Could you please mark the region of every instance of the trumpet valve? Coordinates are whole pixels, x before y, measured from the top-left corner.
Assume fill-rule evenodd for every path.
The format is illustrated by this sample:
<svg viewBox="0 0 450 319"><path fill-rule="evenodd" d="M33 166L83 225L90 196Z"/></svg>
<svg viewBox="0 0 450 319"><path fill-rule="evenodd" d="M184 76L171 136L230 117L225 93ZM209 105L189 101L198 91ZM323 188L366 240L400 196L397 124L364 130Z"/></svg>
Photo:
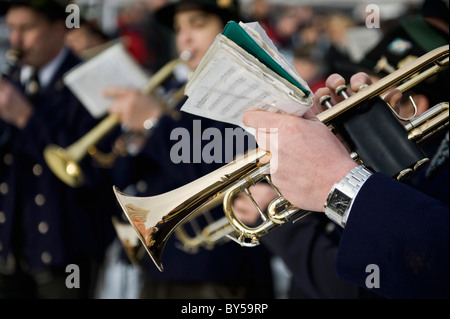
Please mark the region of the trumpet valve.
<svg viewBox="0 0 450 319"><path fill-rule="evenodd" d="M347 94L346 89L347 91L347 87L344 83L343 85L338 86L335 91L336 95L339 95L345 99L347 99L350 97Z"/></svg>
<svg viewBox="0 0 450 319"><path fill-rule="evenodd" d="M430 161L430 159L429 158L425 158L421 160L416 163L414 167L414 170L417 171L421 169L427 165Z"/></svg>
<svg viewBox="0 0 450 319"><path fill-rule="evenodd" d="M325 105L328 109L332 108L332 104L330 103L331 99L331 96L329 95L325 95L323 96L319 99L319 103L322 107L323 106Z"/></svg>
<svg viewBox="0 0 450 319"><path fill-rule="evenodd" d="M367 88L368 87L370 86L367 84L363 84L358 88L358 92L359 92Z"/></svg>
<svg viewBox="0 0 450 319"><path fill-rule="evenodd" d="M398 175L396 177L397 180L402 181L408 179L413 174L414 170L411 168L407 168L398 173Z"/></svg>

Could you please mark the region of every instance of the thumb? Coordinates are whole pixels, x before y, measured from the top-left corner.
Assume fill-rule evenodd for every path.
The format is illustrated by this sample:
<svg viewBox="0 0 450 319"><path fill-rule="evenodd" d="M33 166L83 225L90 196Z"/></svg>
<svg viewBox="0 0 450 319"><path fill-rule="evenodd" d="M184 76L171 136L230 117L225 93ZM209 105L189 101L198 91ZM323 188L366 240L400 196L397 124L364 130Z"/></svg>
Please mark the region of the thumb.
<svg viewBox="0 0 450 319"><path fill-rule="evenodd" d="M243 116L242 121L245 125L257 129L255 130L261 129L278 128L279 126L280 120L282 120L281 116L286 116L279 114L265 111L261 111L249 111L245 112Z"/></svg>
<svg viewBox="0 0 450 319"><path fill-rule="evenodd" d="M313 111L312 109L308 109L303 115L302 118L304 118L306 120L315 121L319 121L319 120L316 115Z"/></svg>
<svg viewBox="0 0 450 319"><path fill-rule="evenodd" d="M258 111L246 111L243 116L242 119L243 124L249 127L255 128L256 130L263 129L265 130L270 129L280 128L285 120L286 122L287 117L298 117L293 115L287 114L283 114L256 110ZM309 109L303 114L302 118L313 121L319 121L319 120L311 109Z"/></svg>

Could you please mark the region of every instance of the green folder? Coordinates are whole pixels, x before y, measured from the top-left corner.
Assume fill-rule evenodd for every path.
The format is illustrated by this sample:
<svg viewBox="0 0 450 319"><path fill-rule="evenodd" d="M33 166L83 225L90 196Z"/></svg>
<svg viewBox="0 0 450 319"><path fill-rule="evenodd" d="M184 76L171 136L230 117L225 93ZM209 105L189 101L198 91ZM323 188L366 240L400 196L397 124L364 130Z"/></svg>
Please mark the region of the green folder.
<svg viewBox="0 0 450 319"><path fill-rule="evenodd" d="M279 75L284 78L297 87L308 97L311 93L305 88L296 80L282 67L262 48L256 43L253 39L238 23L234 21L228 22L223 31L222 34L234 42L256 58L262 63Z"/></svg>

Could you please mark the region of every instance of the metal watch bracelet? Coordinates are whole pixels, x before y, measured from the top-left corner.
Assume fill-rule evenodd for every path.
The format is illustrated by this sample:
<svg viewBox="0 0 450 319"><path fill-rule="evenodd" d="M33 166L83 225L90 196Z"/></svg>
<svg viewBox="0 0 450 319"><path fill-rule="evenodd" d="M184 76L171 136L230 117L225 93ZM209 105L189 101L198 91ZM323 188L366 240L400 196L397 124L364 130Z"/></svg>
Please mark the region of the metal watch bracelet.
<svg viewBox="0 0 450 319"><path fill-rule="evenodd" d="M334 184L330 192L324 207L324 211L327 217L342 227L345 227L346 222L354 200L358 192L364 183L373 173L362 165L359 165L353 169L338 183Z"/></svg>

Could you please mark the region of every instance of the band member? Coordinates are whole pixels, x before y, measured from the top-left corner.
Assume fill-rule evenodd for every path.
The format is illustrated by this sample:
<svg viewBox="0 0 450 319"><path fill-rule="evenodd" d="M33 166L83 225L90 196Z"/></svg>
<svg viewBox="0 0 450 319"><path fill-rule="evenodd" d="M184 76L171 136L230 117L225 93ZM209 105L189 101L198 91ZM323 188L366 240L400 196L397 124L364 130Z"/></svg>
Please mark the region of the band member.
<svg viewBox="0 0 450 319"><path fill-rule="evenodd" d="M154 124L149 132L146 145L137 156L124 158L125 163L119 161L116 167L118 178L129 177L129 181L121 181L122 188L128 195L133 188L136 196L158 195L180 187L224 165L228 149L223 141L228 129L234 130L239 128L181 112L179 120L175 120L163 112L151 97L143 95L138 92L121 88L113 88L104 93L113 99L110 111L120 116L122 123L137 131L145 131L144 125L149 123ZM176 247L180 244L176 236L172 235L165 248L162 259L164 266L164 272L160 272L146 255L145 279L141 297L146 298L255 298L260 297L269 298L273 295L269 254L262 246L249 250L241 247L232 242L217 246L212 250L201 249L197 254L189 254ZM186 52L188 56L187 63L191 69L195 69L215 38L222 30L229 20L239 21L237 1L193 0L183 0L166 6L155 12L157 20L175 31L176 47L179 54ZM205 146L213 142L210 137L202 139L208 131L220 132L221 137L215 141L220 143L222 160L209 162L204 160ZM216 218L225 216L220 205L212 211ZM187 150L179 143L187 143L188 155L179 153ZM185 141L179 138L187 133L189 137ZM192 147L193 143L199 146L200 151ZM199 161L194 159L199 156L203 158ZM236 153L232 150L231 160Z"/></svg>
<svg viewBox="0 0 450 319"><path fill-rule="evenodd" d="M371 174L354 199L347 223L343 230L323 214L312 214L293 224L288 225L261 239L264 244L283 258L293 273L293 287L291 293L295 296L307 298L357 298L381 296L392 298L448 298L448 254L443 252L448 250L448 129L424 145L423 149L431 160L430 165L419 172L414 178L402 183L391 180L379 173ZM247 123L254 126L258 122L269 127L276 127L282 123L279 145L271 146L271 150L277 150L278 170L272 178L286 198L291 198L299 207L322 211L330 188L357 165L350 161L346 152L335 146L327 132L320 137L321 145L326 141L331 143L321 153L317 145L322 125L316 122L314 116L297 121L288 116L277 119L268 114L249 113L245 115ZM353 67L372 71L371 78L382 77L401 66L407 60L419 56L436 47L448 43L448 23L447 19L448 7L443 1L426 1L419 16L405 17L367 56L363 65ZM439 88L448 86L448 72L446 71L413 88L407 95L413 97L420 113L437 103L449 100L447 91ZM327 88L318 89L316 99L331 92L346 81L340 76L334 75L327 79ZM371 265L378 267L380 278L379 286L368 285L366 281L370 274L365 268ZM399 104L392 102L403 117L412 116L411 103L403 103L403 97ZM370 83L367 75L359 74L352 78L352 90L357 90L362 83ZM283 132L291 123L293 127L289 138L297 142L290 144ZM408 29L420 25L421 34L411 34ZM310 151L319 155L315 160L304 156ZM264 136L258 138L259 146L264 147ZM290 163L290 169L297 171L300 175L293 174L287 168ZM319 185L325 185L319 199ZM307 146L299 145L300 140L309 142ZM309 167L299 165L299 157ZM317 199L317 207L307 206ZM301 138L297 135L307 131L308 135ZM292 153L293 145L301 154ZM299 196L303 193L309 196L308 200ZM308 176L315 176L316 180L310 180ZM279 165L285 166L280 173ZM341 97L334 96L337 103ZM295 158L297 163L289 162ZM382 62L386 67L380 68ZM410 188L407 183L417 189Z"/></svg>
<svg viewBox="0 0 450 319"><path fill-rule="evenodd" d="M336 257L336 270L338 278L364 287L388 298L443 298L448 297L448 211L448 205L423 193L382 174L368 171L354 162L338 139L311 112L303 118L295 118L291 116L258 112L249 112L244 115L244 123L256 128L279 127L277 143L270 145L270 150L277 150L273 158L277 163L277 171L272 174L273 181L288 200L297 206L316 212L323 212L331 189L341 181L342 183L360 170L364 173L357 178L361 181L359 190L350 201L352 205L346 216L346 220ZM381 279L374 287L366 281L368 277L367 267L375 265ZM352 89L357 88L357 83L370 82L363 74L359 74L352 79ZM267 148L265 142L266 136L262 134L256 137L261 148ZM292 151L292 145L297 145L293 150L301 149L301 154ZM448 160L446 166L439 168L448 171ZM330 90L336 88L329 82ZM300 154L303 160L297 161ZM334 160L327 160L327 155ZM300 173L295 175L292 170ZM289 153L284 150L289 147Z"/></svg>
<svg viewBox="0 0 450 319"><path fill-rule="evenodd" d="M97 269L105 248L113 238L114 232L109 217L112 211L114 199L110 192L111 183L102 171L94 168L87 160L81 164L86 176L85 185L76 189L66 185L54 175L45 162L43 155L44 148L52 143L65 147L76 141L97 123L63 83L63 74L80 62L64 45L66 32L65 17L66 3L51 0L29 1L0 1L1 14L6 14L6 23L9 29L11 47L22 52L19 64L8 77L0 80L0 156L2 163L0 167L0 298L91 298ZM66 279L71 273L73 277L68 287ZM70 265L68 273L65 269Z"/></svg>

